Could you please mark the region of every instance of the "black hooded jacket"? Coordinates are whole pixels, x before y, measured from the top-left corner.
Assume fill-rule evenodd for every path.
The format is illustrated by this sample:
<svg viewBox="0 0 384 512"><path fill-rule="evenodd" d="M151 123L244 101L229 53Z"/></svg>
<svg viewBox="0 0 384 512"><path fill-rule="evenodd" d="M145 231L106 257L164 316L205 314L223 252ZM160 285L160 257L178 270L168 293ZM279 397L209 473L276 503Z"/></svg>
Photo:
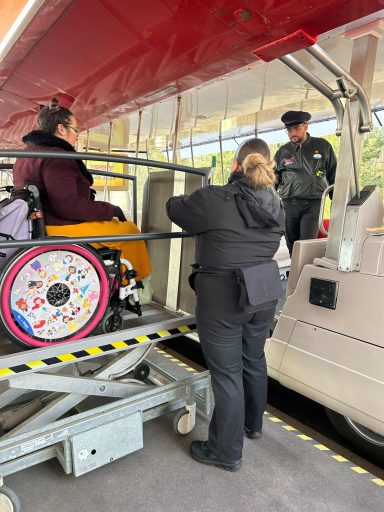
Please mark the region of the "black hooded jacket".
<svg viewBox="0 0 384 512"><path fill-rule="evenodd" d="M207 269L229 270L252 265L258 262L272 259L279 246L281 237L284 233L285 217L281 202L275 191L271 188L254 188L247 177L243 176L224 186L208 186L197 190L189 196L176 196L169 199L166 206L169 219L189 233L196 235L195 252L196 263Z"/></svg>

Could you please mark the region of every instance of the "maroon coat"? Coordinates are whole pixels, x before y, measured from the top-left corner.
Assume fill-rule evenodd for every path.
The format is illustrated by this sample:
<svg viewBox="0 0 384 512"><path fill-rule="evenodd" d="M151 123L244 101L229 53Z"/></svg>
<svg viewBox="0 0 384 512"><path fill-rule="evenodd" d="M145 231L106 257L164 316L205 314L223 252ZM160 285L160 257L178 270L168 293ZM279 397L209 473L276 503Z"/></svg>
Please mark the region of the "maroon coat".
<svg viewBox="0 0 384 512"><path fill-rule="evenodd" d="M93 180L82 161L78 160L18 158L14 165L13 172L14 188L21 188L28 184L36 185L40 193L46 225L67 225L90 221L108 221L112 219L114 214L114 206L107 202L101 201L95 201L91 199L90 186ZM22 138L28 145L27 150L54 151L74 151L73 147L63 139L38 131L34 131Z"/></svg>

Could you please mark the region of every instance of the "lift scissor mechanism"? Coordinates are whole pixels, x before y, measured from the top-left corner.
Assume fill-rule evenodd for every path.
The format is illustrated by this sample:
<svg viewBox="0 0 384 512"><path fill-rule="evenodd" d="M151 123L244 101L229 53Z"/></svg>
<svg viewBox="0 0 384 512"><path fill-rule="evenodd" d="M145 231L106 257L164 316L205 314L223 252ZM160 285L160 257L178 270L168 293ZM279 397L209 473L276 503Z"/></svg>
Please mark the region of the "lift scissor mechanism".
<svg viewBox="0 0 384 512"><path fill-rule="evenodd" d="M71 353L67 352L65 344L2 356L0 360L6 360L12 375L5 376L4 370L0 384L0 424L5 432L1 438L0 461L3 476L52 458L58 458L67 474L72 472L77 476L141 448L143 444L142 431L144 422L173 410L176 414L173 425L177 433L186 434L192 430L195 423L196 407L206 415L210 413L210 378L208 372L198 372L172 357L164 357L164 352L153 348L158 340L167 340L173 337L194 332L194 317L178 317L111 334L80 340L71 344ZM10 348L6 343L2 348Z"/></svg>

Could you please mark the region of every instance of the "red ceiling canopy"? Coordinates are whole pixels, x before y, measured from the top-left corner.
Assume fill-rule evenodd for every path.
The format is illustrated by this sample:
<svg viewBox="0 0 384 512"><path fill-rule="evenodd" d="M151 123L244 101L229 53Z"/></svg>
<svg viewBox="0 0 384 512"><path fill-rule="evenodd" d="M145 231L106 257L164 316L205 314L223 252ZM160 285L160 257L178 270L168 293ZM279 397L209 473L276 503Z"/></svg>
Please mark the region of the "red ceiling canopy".
<svg viewBox="0 0 384 512"><path fill-rule="evenodd" d="M108 0L47 0L0 64L0 140L3 147L18 142L20 135L31 129L40 103L45 103L53 96L59 96L62 103L70 107L84 124L91 126L137 109L157 100L193 87L253 62L258 58L270 60L312 44L320 34L380 10L383 1L339 0L303 0L300 4L292 0L251 0L240 2L225 0Z"/></svg>

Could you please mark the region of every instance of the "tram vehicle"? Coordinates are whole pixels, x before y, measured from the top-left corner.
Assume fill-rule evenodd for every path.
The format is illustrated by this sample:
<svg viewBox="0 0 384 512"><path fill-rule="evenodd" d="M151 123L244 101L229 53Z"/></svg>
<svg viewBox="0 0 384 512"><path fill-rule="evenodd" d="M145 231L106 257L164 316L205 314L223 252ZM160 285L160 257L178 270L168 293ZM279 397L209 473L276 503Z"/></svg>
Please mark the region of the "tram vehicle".
<svg viewBox="0 0 384 512"><path fill-rule="evenodd" d="M248 1L238 2L222 0L178 2L149 0L141 6L132 1L47 0L31 2L23 16L17 18L16 28L4 38L0 50L0 156L15 156L21 135L32 129L39 106L55 95L78 116L84 128L77 148L107 153L131 151L137 158L144 151L150 159L180 163L187 150L190 163L195 166L203 138L222 150L233 136L243 136L251 130L261 136L280 127L280 114L287 110L310 110L315 121L334 118L340 146L328 238L296 243L290 267L286 299L266 348L269 375L286 386L324 405L335 428L384 464L384 403L381 397L384 384L384 326L382 321L384 228L382 196L374 183L360 191L359 168L364 137L372 128L372 108L380 109L384 97L383 22L382 1L306 2L299 10L292 0L277 3ZM154 276L155 295L162 295L166 307L193 311L193 303L174 293L176 282L186 277L188 239L171 244L167 271ZM170 195L201 185L179 178L176 171L167 190ZM156 222L149 223L143 206L143 232L157 227ZM220 166L224 180L224 164L221 150ZM218 168L212 179L220 181ZM139 161L134 170L140 175ZM153 194L146 201L156 201Z"/></svg>

